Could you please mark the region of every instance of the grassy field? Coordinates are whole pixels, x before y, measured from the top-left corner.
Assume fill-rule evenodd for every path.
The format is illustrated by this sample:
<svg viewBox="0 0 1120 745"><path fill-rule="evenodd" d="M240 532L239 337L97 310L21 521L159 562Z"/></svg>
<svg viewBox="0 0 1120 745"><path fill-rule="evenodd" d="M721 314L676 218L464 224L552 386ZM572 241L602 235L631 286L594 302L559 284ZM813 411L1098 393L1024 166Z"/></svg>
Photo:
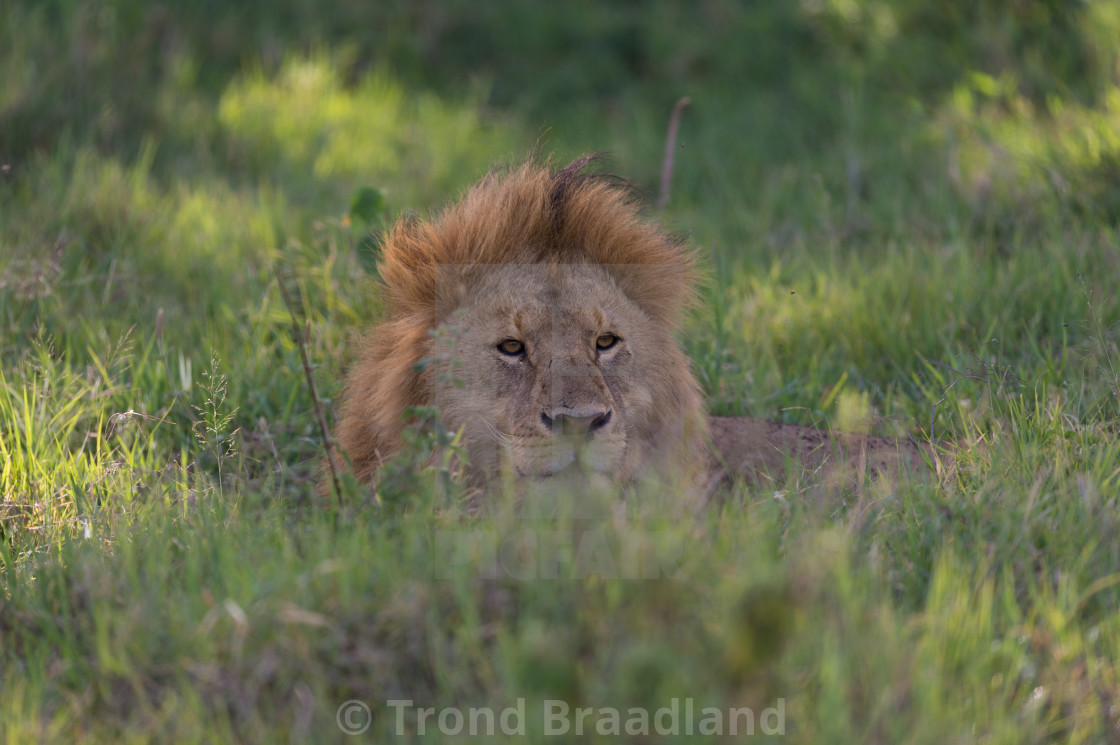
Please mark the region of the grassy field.
<svg viewBox="0 0 1120 745"><path fill-rule="evenodd" d="M585 737L611 742L608 708L621 711L621 737L637 742L687 742L684 703L721 712L751 709L754 742L1099 743L1120 741L1120 55L1120 3L1025 0L953 6L908 0L560 4L277 0L183 5L124 0L13 0L0 6L0 742L454 742L468 740L469 709L524 710L485 741L570 741L575 731L550 737L544 706L593 707ZM834 490L808 479L736 493L720 507L693 517L674 504L613 504L610 495L561 495L550 514L529 517L501 501L470 517L425 463L440 430L421 426L377 494L350 487L337 502L314 491L322 443L294 329L301 331L330 415L356 334L382 313L374 288L378 228L401 211L430 212L455 197L496 162L517 162L534 148L558 161L591 150L608 151L612 169L655 197L669 110L688 95L665 222L696 244L711 269L683 340L715 412L934 439L954 452L957 466L937 479ZM385 204L351 212L351 196L368 186ZM649 713L648 736L626 733L631 708ZM421 736L419 715L401 701L435 710Z"/></svg>

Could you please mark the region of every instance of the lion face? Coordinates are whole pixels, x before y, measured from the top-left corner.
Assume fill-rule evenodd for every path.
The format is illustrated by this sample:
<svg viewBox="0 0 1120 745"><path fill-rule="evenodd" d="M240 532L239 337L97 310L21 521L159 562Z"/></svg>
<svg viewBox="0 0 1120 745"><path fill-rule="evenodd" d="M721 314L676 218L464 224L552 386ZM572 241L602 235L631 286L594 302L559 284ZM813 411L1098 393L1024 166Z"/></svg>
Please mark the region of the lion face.
<svg viewBox="0 0 1120 745"><path fill-rule="evenodd" d="M699 388L675 339L693 292L696 259L691 249L644 218L630 192L617 179L584 171L591 159L583 158L558 171L529 161L509 171L490 173L457 202L429 221L403 217L386 234L378 270L389 314L367 336L348 378L336 440L359 480L373 481L381 465L399 450L407 411L435 403L449 429L462 431L468 457L467 480L482 487L503 471L523 481L594 472L617 482L632 482L649 472L690 482L701 478L707 463L706 424Z"/></svg>
<svg viewBox="0 0 1120 745"><path fill-rule="evenodd" d="M620 291L613 276L601 266L562 264L477 266L474 289L439 326L435 401L450 429L463 429L473 471L491 476L505 467L516 477L545 478L576 471L602 473L615 479L629 480L644 457L639 444L643 428L635 425L653 420L654 385L658 379L674 373L674 356L679 355L675 341Z"/></svg>

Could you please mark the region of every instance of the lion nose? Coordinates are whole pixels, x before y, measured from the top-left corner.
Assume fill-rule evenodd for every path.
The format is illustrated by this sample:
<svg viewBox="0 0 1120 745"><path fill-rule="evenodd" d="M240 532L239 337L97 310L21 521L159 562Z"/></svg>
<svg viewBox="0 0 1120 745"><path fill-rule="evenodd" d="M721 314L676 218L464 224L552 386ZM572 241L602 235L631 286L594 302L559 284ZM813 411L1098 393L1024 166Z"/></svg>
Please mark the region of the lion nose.
<svg viewBox="0 0 1120 745"><path fill-rule="evenodd" d="M558 414L554 417L550 417L547 413L542 412L541 419L547 429L556 434L569 436L578 435L590 435L603 428L609 423L612 413L608 411L596 413L584 416L579 416L567 414Z"/></svg>

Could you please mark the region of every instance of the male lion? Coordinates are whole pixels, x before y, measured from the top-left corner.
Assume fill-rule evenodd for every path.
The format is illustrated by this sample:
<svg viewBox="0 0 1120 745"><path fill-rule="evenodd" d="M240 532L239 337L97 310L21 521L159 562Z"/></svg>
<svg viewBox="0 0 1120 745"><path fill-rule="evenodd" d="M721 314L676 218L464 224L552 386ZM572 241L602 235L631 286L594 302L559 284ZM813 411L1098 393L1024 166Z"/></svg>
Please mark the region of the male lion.
<svg viewBox="0 0 1120 745"><path fill-rule="evenodd" d="M400 445L405 408L436 403L449 430L461 430L468 454L467 479L482 488L504 471L523 481L592 473L626 485L649 473L701 496L729 475L784 474L791 465L811 467L857 461L874 469L923 460L923 453L910 442L831 434L819 430L748 419L706 417L700 389L675 338L693 296L697 260L691 249L642 217L626 186L611 177L584 171L591 158L582 158L557 171L529 162L504 173L492 173L431 222L402 218L387 233L379 268L389 316L370 333L346 383L337 443L350 457L356 478L367 482Z"/></svg>

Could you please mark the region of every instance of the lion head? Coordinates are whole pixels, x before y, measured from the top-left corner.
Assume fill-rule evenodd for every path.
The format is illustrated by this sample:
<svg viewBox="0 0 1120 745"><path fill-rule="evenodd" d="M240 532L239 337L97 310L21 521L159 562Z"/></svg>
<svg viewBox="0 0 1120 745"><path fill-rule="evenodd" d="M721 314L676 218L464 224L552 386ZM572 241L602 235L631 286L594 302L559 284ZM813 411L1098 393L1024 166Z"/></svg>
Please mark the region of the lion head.
<svg viewBox="0 0 1120 745"><path fill-rule="evenodd" d="M402 218L386 234L379 269L388 311L386 320L370 332L347 380L337 442L349 456L358 480L371 480L381 464L399 449L406 408L435 403L449 429L463 431L470 480L482 486L504 470L521 479L542 479L576 471L599 473L626 484L651 471L687 477L703 468L707 431L700 391L675 337L692 296L696 270L692 251L644 218L626 186L614 178L585 170L592 158L582 158L557 171L532 162L485 177L458 202L430 221Z"/></svg>

